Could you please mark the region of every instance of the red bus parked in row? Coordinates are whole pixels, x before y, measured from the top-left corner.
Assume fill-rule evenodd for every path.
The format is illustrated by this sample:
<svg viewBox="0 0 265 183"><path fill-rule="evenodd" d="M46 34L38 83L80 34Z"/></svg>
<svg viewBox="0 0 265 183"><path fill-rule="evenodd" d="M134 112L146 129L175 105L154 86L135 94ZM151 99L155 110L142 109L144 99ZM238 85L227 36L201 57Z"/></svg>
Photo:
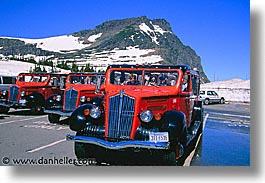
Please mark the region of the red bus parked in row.
<svg viewBox="0 0 265 183"><path fill-rule="evenodd" d="M125 157L126 160L133 156L137 159L144 160L151 158L153 162L157 161L164 165L176 165L188 146L195 137L202 132L203 114L202 102L199 97L200 85L200 79L199 72L192 70L189 66L183 65L173 66L155 65L151 66L147 65L110 65L106 71L105 94L104 98L98 100L99 102L83 105L74 110L70 118L70 129L76 132L76 135L67 135L67 139L75 141L75 153L78 158L94 158L99 163L117 161L117 158ZM98 84L97 88L101 87Z"/></svg>

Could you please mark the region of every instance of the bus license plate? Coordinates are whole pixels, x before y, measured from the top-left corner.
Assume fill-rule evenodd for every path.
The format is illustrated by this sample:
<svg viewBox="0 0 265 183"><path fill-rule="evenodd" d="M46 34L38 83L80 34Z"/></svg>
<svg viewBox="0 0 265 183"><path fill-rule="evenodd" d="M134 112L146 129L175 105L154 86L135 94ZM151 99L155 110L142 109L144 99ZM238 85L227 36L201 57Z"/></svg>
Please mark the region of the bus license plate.
<svg viewBox="0 0 265 183"><path fill-rule="evenodd" d="M153 133L150 133L149 136L149 141L156 142L168 142L169 140L168 132L157 132Z"/></svg>

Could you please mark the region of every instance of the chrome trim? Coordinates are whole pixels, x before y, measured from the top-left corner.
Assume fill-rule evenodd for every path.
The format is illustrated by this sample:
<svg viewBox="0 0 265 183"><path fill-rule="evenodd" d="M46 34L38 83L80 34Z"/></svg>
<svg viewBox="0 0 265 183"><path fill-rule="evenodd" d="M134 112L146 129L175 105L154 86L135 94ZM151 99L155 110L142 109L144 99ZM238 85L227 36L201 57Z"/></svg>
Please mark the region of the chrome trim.
<svg viewBox="0 0 265 183"><path fill-rule="evenodd" d="M108 120L108 137L122 139L129 139L133 121L135 104L135 98L129 96L125 94L123 90L121 90L119 94L110 97L109 101Z"/></svg>
<svg viewBox="0 0 265 183"><path fill-rule="evenodd" d="M7 104L3 102L0 102L0 106L7 107L11 107L15 104Z"/></svg>
<svg viewBox="0 0 265 183"><path fill-rule="evenodd" d="M75 90L71 88L71 89L65 91L65 96L64 103L65 101L64 106L64 110L68 111L72 111L76 109L76 105L78 93L79 92Z"/></svg>
<svg viewBox="0 0 265 183"><path fill-rule="evenodd" d="M19 91L19 87L15 86L11 86L10 89L10 93L9 102L17 102Z"/></svg>
<svg viewBox="0 0 265 183"><path fill-rule="evenodd" d="M165 150L170 149L170 143L168 142L155 142L145 141L127 140L129 141L111 142L107 141L97 138L93 137L81 136L76 136L68 134L66 137L66 140L69 141L73 141L78 142L95 145L108 149L116 150L128 148L134 148L153 149L163 149Z"/></svg>
<svg viewBox="0 0 265 183"><path fill-rule="evenodd" d="M44 113L53 114L57 114L57 115L70 117L72 114L72 112L65 112L58 110L44 110Z"/></svg>

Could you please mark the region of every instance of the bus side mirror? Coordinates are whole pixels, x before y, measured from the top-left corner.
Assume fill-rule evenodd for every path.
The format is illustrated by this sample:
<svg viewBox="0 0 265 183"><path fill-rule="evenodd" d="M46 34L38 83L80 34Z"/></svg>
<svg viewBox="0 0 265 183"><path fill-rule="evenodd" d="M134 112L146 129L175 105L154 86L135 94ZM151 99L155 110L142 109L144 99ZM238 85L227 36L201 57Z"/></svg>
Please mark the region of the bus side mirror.
<svg viewBox="0 0 265 183"><path fill-rule="evenodd" d="M96 79L96 83L95 92L98 93L100 92L101 80L101 75L97 75Z"/></svg>

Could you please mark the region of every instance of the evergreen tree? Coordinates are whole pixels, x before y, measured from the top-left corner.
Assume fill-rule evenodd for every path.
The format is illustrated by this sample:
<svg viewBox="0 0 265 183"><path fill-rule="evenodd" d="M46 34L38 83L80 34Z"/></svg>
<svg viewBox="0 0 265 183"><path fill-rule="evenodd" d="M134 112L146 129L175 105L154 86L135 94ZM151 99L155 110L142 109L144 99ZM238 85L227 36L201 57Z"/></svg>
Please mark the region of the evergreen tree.
<svg viewBox="0 0 265 183"><path fill-rule="evenodd" d="M57 65L57 67L62 69L69 70L70 70L70 68L67 64L67 62L62 61L61 63Z"/></svg>
<svg viewBox="0 0 265 183"><path fill-rule="evenodd" d="M42 72L40 65L38 63L37 65L35 64L33 71L34 72Z"/></svg>
<svg viewBox="0 0 265 183"><path fill-rule="evenodd" d="M82 66L80 70L80 72L84 72L84 66Z"/></svg>
<svg viewBox="0 0 265 183"><path fill-rule="evenodd" d="M72 65L71 72L79 72L78 66L74 63Z"/></svg>
<svg viewBox="0 0 265 183"><path fill-rule="evenodd" d="M94 72L93 68L91 68L89 63L87 64L86 65L86 66L84 70L84 72Z"/></svg>

